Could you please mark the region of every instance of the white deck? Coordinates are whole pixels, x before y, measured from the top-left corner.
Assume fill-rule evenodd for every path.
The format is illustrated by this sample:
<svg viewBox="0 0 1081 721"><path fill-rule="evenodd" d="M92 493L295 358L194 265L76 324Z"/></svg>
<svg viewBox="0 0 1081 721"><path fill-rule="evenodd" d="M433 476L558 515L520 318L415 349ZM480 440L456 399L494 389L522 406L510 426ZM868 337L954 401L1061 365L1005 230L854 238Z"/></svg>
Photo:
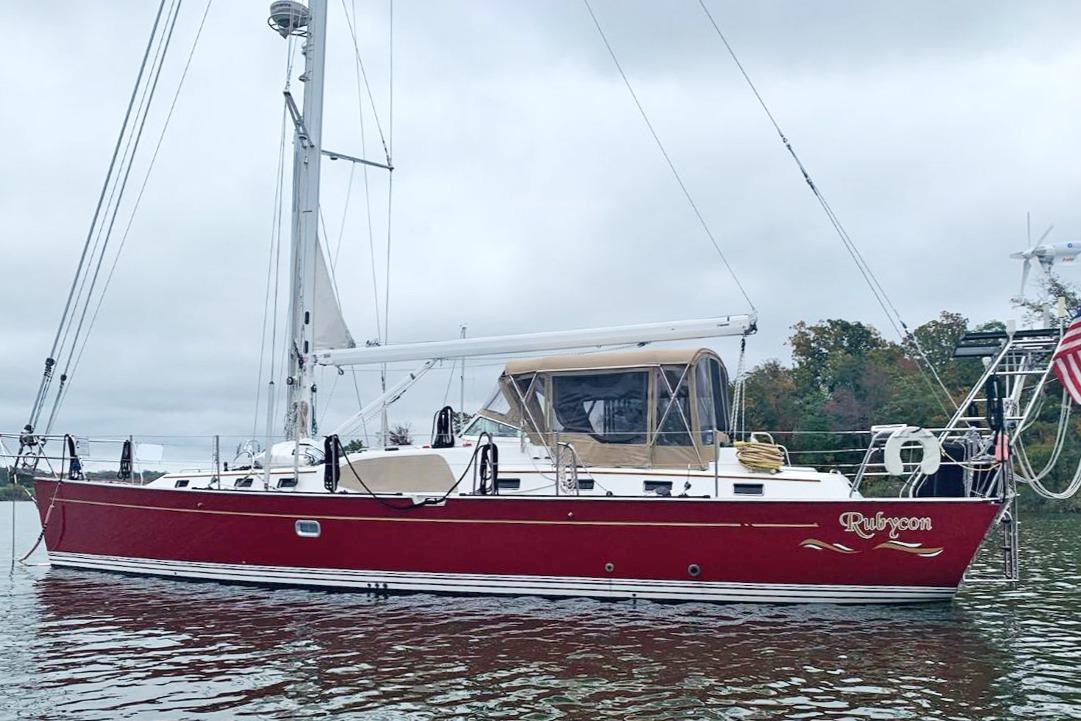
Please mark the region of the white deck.
<svg viewBox="0 0 1081 721"><path fill-rule="evenodd" d="M618 467L577 469L579 489L569 495L590 496L652 497L679 496L719 499L752 500L825 500L859 498L846 477L838 473L827 473L804 467L784 466L776 473L752 471L739 462L734 448L720 448L716 468L712 462L707 470L691 469ZM170 473L148 484L152 488L186 489L219 488L223 490L326 493L323 483L324 466L291 466L273 467L268 474L262 469L231 470L222 473L220 483L215 483L213 471ZM511 438L499 438L499 496L536 495L542 496L567 495L567 489L557 489L556 472L546 449ZM470 495L474 493L473 470L467 468L477 448L470 439L459 439L454 448L436 449L412 446L381 450L367 450L350 455L350 459L397 458L426 454L438 454L446 460L455 478L463 477L451 495ZM404 486L400 492L408 494L411 490Z"/></svg>

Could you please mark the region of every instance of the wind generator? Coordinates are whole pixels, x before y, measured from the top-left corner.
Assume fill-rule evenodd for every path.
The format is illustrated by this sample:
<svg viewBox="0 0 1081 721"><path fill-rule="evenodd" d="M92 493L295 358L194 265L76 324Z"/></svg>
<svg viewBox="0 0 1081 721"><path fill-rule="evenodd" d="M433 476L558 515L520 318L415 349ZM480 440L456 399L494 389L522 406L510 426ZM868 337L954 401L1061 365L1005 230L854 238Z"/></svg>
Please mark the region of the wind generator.
<svg viewBox="0 0 1081 721"><path fill-rule="evenodd" d="M1035 243L1032 243L1030 229L1028 233L1028 248L1022 252L1011 253L1010 258L1024 260L1022 271L1020 291L1017 300L1019 304L1024 303L1027 283L1031 268L1032 260L1037 260L1049 279L1053 265L1057 262L1073 262L1081 252L1081 242L1071 242L1047 244L1043 242L1054 228L1052 224L1044 232Z"/></svg>

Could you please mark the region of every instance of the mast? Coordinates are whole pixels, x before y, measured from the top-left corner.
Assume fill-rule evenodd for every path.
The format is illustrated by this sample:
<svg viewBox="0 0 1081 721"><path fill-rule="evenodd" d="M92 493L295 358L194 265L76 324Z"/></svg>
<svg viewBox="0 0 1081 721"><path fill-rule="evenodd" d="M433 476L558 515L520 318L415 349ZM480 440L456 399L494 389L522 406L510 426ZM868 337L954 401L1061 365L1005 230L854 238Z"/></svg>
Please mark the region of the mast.
<svg viewBox="0 0 1081 721"><path fill-rule="evenodd" d="M304 46L305 68L300 80L305 83L302 113L298 113L291 95L286 91L286 101L295 124L294 141L291 243L290 337L287 384L286 437L293 440L308 437L313 434L314 399L316 394L314 352L314 314L317 255L320 251L318 239L322 116L323 112L327 0L309 0L307 8L295 2L271 4L272 24L275 19L275 10L289 14L288 29L293 32L306 25Z"/></svg>

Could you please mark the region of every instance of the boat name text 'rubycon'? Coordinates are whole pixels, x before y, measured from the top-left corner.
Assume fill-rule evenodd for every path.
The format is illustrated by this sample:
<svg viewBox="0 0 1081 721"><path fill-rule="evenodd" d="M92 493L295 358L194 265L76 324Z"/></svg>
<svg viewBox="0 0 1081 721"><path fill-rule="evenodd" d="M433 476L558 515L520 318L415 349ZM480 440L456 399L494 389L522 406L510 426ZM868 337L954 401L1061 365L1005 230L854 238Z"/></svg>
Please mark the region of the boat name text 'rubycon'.
<svg viewBox="0 0 1081 721"><path fill-rule="evenodd" d="M923 531L932 529L932 520L928 517L907 517L885 516L881 511L870 517L859 512L852 511L843 513L839 517L839 522L846 532L853 532L865 539L869 539L880 532L888 530L890 539L897 539L899 531Z"/></svg>

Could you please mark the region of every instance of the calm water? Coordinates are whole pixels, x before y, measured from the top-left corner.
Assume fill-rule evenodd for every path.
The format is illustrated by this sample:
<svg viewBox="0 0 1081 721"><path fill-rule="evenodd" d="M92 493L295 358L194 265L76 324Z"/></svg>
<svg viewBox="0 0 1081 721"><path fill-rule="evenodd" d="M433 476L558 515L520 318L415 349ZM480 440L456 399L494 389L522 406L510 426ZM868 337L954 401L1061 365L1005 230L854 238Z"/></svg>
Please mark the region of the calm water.
<svg viewBox="0 0 1081 721"><path fill-rule="evenodd" d="M802 607L670 605L485 598L462 599L422 595L377 599L352 594L244 588L123 577L42 567L8 569L10 550L5 549L0 586L5 596L0 644L0 719L229 719L233 718L464 719L946 719L1081 718L1081 518L1030 518L1023 527L1025 582L1016 589L1000 586L970 587L954 604L922 607ZM39 530L31 505L17 504L16 530L19 556L29 547ZM10 507L0 507L0 540L10 546Z"/></svg>

